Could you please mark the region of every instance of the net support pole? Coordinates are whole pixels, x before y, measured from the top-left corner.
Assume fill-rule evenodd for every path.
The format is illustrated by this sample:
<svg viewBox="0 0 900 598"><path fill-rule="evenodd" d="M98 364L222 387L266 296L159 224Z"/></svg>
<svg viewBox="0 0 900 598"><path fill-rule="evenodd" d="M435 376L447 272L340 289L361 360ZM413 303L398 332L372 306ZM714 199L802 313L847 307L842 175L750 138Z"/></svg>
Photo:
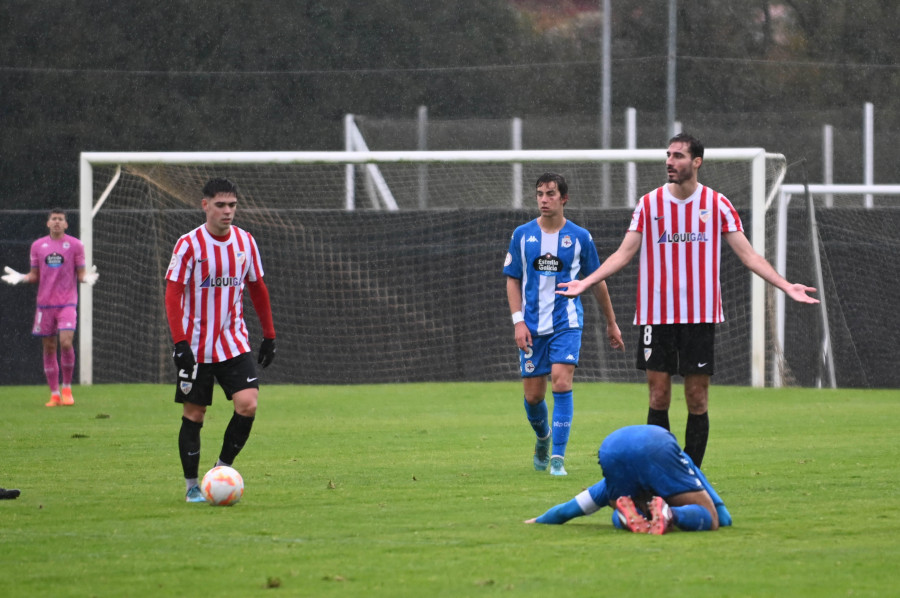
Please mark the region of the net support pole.
<svg viewBox="0 0 900 598"><path fill-rule="evenodd" d="M816 275L816 283L819 290L820 304L820 314L822 326L822 349L820 359L820 367L827 372L829 388L837 388L831 341L829 322L827 311L825 286L818 240L818 229L816 219L815 207L812 196L809 190L809 185L805 184L805 192L810 218L810 234L814 267ZM819 388L823 383L822 376L819 376Z"/></svg>
<svg viewBox="0 0 900 598"><path fill-rule="evenodd" d="M783 363L779 363L784 350L785 334L785 293L774 293L775 342L772 348L773 379L772 383L773 387L783 387L785 382ZM786 193L783 188L779 194L779 199L777 208L776 243L776 262L774 266L777 272L786 278L787 248L788 207L792 197L791 193Z"/></svg>
<svg viewBox="0 0 900 598"><path fill-rule="evenodd" d="M765 387L765 300L766 282L758 276L751 274L751 384L755 387ZM765 153L761 151L751 162L751 204L752 208L751 227L752 233L751 244L759 255L765 256L765 207L766 203L765 184L766 180Z"/></svg>
<svg viewBox="0 0 900 598"><path fill-rule="evenodd" d="M81 385L92 385L93 341L93 289L91 285L81 284L79 290L79 307L78 311L79 319L78 331L79 343L79 381ZM82 154L80 161L79 203L80 219L80 230L79 237L84 246L86 268L93 265L93 172L91 163Z"/></svg>

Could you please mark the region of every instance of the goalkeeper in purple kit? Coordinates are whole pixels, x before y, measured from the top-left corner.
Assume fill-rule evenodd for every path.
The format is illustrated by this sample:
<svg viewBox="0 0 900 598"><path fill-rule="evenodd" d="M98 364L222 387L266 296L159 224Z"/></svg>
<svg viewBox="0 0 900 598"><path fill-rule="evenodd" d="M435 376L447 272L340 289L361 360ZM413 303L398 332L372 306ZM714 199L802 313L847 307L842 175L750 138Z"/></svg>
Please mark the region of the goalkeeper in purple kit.
<svg viewBox="0 0 900 598"><path fill-rule="evenodd" d="M45 375L51 394L47 407L75 404L71 388L75 363L74 337L77 320L78 283L93 285L99 276L95 267L87 268L83 244L76 238L65 233L68 227L65 211L57 208L50 211L47 223L49 234L33 242L30 251L30 271L21 274L7 265L0 279L11 285L23 283L38 284L37 303L32 334L42 339L42 356Z"/></svg>
<svg viewBox="0 0 900 598"><path fill-rule="evenodd" d="M684 531L712 531L732 523L731 517L722 500L690 457L682 451L676 439L669 431L654 425L633 425L616 430L604 439L598 453L599 463L602 467L604 478L569 501L555 506L539 516L524 523L562 524L576 517L592 514L605 506L613 507L613 526L638 533L664 534L674 526Z"/></svg>

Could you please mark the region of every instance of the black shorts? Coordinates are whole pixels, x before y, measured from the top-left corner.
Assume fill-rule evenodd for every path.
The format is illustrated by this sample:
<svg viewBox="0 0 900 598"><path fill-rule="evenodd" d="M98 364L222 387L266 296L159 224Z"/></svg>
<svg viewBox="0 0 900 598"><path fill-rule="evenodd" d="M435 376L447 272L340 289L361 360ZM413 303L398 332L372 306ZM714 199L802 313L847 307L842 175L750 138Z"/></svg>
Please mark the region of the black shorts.
<svg viewBox="0 0 900 598"><path fill-rule="evenodd" d="M664 372L673 375L701 374L710 375L714 374L714 356L715 324L707 323L698 324L642 325L638 327L638 334L636 365L637 369Z"/></svg>
<svg viewBox="0 0 900 598"><path fill-rule="evenodd" d="M232 401L232 396L239 391L251 388L259 389L257 372L252 351L222 362L197 364L193 372L187 373L182 377L180 370L176 388L175 402L180 403L188 402L196 405L207 406L211 405L215 383L218 382L224 392L227 399Z"/></svg>

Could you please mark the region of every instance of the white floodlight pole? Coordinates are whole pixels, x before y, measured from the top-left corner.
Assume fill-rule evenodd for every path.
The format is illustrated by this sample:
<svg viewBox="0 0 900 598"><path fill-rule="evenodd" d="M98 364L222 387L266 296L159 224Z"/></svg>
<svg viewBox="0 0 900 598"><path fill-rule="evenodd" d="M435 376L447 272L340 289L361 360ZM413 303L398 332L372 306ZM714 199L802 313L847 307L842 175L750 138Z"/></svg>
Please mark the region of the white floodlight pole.
<svg viewBox="0 0 900 598"><path fill-rule="evenodd" d="M677 131L675 123L676 113L676 67L677 45L677 0L669 0L668 11L668 40L667 63L667 117L668 133L670 137L675 135Z"/></svg>
<svg viewBox="0 0 900 598"><path fill-rule="evenodd" d="M601 148L605 150L610 148L611 142L611 0L603 0L602 7L601 74L601 120L600 143ZM601 166L601 205L605 207L611 205L610 165L604 162Z"/></svg>
<svg viewBox="0 0 900 598"><path fill-rule="evenodd" d="M863 138L864 152L863 160L864 166L864 185L874 185L874 108L872 103L866 102L864 106L864 140ZM869 194L864 196L864 206L867 208L873 208L873 196Z"/></svg>

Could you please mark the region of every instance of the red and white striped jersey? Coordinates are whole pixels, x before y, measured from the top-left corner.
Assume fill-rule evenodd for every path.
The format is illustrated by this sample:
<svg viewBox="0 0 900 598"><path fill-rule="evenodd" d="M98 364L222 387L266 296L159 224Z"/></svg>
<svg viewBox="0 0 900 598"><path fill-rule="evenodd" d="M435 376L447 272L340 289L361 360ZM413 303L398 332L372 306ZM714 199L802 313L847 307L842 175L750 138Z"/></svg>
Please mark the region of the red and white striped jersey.
<svg viewBox="0 0 900 598"><path fill-rule="evenodd" d="M166 275L166 280L185 284L182 323L198 363L213 363L223 361L251 351L244 319L242 298L245 280L256 281L264 275L257 244L249 233L232 225L227 240L218 240L209 233L204 224L183 236L177 241Z"/></svg>
<svg viewBox="0 0 900 598"><path fill-rule="evenodd" d="M728 198L701 184L686 201L675 198L665 185L641 197L634 211L628 231L642 232L643 238L640 257L640 268L634 324L671 324L716 323L724 321L720 284L721 233L743 231L741 219Z"/></svg>

